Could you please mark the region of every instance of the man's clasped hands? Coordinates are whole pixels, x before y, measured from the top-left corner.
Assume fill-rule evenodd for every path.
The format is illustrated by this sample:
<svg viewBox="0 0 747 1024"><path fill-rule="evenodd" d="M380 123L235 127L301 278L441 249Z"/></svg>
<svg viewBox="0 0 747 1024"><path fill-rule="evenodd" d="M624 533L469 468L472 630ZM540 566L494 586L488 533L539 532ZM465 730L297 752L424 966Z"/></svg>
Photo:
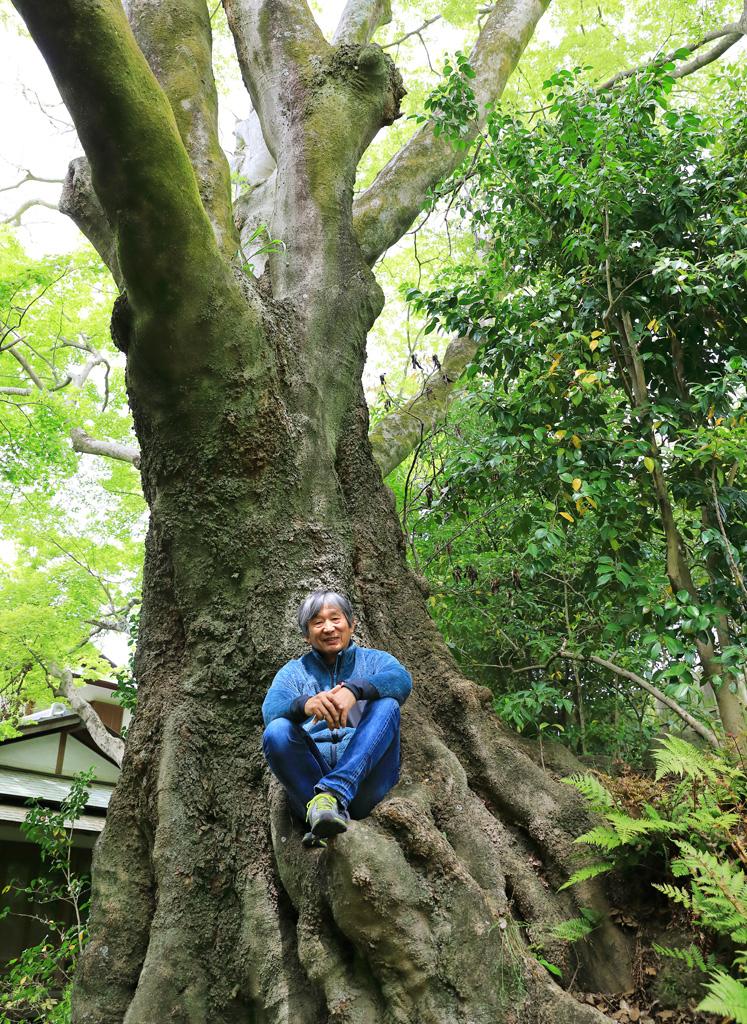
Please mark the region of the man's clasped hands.
<svg viewBox="0 0 747 1024"><path fill-rule="evenodd" d="M314 722L324 720L331 730L346 727L349 710L353 707L357 699L350 689L340 683L329 690L321 691L308 699L304 707L305 714L313 717Z"/></svg>

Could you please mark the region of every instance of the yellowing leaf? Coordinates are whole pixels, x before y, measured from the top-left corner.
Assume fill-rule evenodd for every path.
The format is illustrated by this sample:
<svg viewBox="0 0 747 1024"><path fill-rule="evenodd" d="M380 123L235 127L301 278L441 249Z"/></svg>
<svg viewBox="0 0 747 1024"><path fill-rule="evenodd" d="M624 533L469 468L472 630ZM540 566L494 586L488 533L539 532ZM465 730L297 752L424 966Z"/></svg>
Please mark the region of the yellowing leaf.
<svg viewBox="0 0 747 1024"><path fill-rule="evenodd" d="M590 337L593 339L597 339L602 336L604 332L598 329L592 332L591 331Z"/></svg>
<svg viewBox="0 0 747 1024"><path fill-rule="evenodd" d="M598 507L598 503L592 498L588 496L587 496L586 500L588 503L592 508L597 509Z"/></svg>
<svg viewBox="0 0 747 1024"><path fill-rule="evenodd" d="M571 438L572 443L578 450L581 446L581 440L578 435L574 434Z"/></svg>
<svg viewBox="0 0 747 1024"><path fill-rule="evenodd" d="M646 468L649 472L653 472L655 465L654 459L650 457L645 457L643 461Z"/></svg>
<svg viewBox="0 0 747 1024"><path fill-rule="evenodd" d="M713 417L715 410L715 406L711 405L708 410L706 414L707 418L709 418Z"/></svg>
<svg viewBox="0 0 747 1024"><path fill-rule="evenodd" d="M655 318L651 319L647 325L647 329L655 331L658 331L659 323Z"/></svg>
<svg viewBox="0 0 747 1024"><path fill-rule="evenodd" d="M562 356L563 355L559 354L554 357L552 362L548 371L548 376L554 374L561 360Z"/></svg>
<svg viewBox="0 0 747 1024"><path fill-rule="evenodd" d="M568 521L572 523L575 521L573 517L570 513L564 511L560 511L559 515Z"/></svg>
<svg viewBox="0 0 747 1024"><path fill-rule="evenodd" d="M566 436L567 431L563 429L556 431L555 434L556 439L561 440Z"/></svg>
<svg viewBox="0 0 747 1024"><path fill-rule="evenodd" d="M595 338L589 342L589 347L592 352L596 350L598 348L599 342L597 338Z"/></svg>
<svg viewBox="0 0 747 1024"><path fill-rule="evenodd" d="M579 478L574 478L572 481L572 486L574 491L580 490L583 481Z"/></svg>

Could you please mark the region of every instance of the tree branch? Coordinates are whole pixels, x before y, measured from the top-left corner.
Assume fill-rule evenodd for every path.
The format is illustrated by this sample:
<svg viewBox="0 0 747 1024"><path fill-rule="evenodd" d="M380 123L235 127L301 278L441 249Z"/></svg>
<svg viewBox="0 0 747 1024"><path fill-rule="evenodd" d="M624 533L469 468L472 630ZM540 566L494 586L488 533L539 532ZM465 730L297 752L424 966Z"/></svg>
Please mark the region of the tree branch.
<svg viewBox="0 0 747 1024"><path fill-rule="evenodd" d="M94 191L89 162L83 157L77 157L70 162L59 200L59 211L71 218L93 246L111 273L121 292L124 284L116 248L116 242L111 225Z"/></svg>
<svg viewBox="0 0 747 1024"><path fill-rule="evenodd" d="M218 101L212 66L212 36L209 12L205 0L160 0L156 5L150 0L126 0L125 6L136 40L170 103L182 140L191 160L197 178L200 194L214 230L219 249L230 259L237 251L238 239L232 216L230 174L227 159L220 145L218 134Z"/></svg>
<svg viewBox="0 0 747 1024"><path fill-rule="evenodd" d="M653 684L641 676L635 673L623 668L608 660L595 655L584 656L574 653L562 648L557 656L574 661L590 661L620 677L633 682L652 695L663 704L668 707L700 736L716 749L720 748L720 743L714 732L701 723L675 701Z"/></svg>
<svg viewBox="0 0 747 1024"><path fill-rule="evenodd" d="M282 128L293 120L294 102L299 84L299 63L306 69L312 57L327 54L329 48L305 0L222 0L234 39L242 77L260 121L263 135L271 155L277 162Z"/></svg>
<svg viewBox="0 0 747 1024"><path fill-rule="evenodd" d="M374 457L384 478L393 471L414 449L423 435L430 433L446 414L449 398L455 383L475 354L478 344L470 338L462 337L452 341L447 348L441 368L435 371L426 379L419 394L401 408L395 410L380 419L369 433L369 440L372 446Z"/></svg>
<svg viewBox="0 0 747 1024"><path fill-rule="evenodd" d="M684 77L714 62L739 41L742 37L742 33L736 34L737 33L727 36L709 50L695 57L691 60L671 72L671 77L677 79Z"/></svg>
<svg viewBox="0 0 747 1024"><path fill-rule="evenodd" d="M369 42L378 28L390 22L392 17L391 0L348 0L342 14L333 38L333 45L353 44L364 45Z"/></svg>
<svg viewBox="0 0 747 1024"><path fill-rule="evenodd" d="M447 139L435 136L431 122L421 128L381 171L370 187L359 196L354 206L355 230L366 260L370 265L406 232L421 209L428 191L457 167L464 157L464 153L455 149ZM470 56L476 76L472 83L478 106L478 115L471 129L472 138L485 122L488 104L500 96L550 0L498 0L489 14Z"/></svg>
<svg viewBox="0 0 747 1024"><path fill-rule="evenodd" d="M745 14L739 22L731 23L717 30L712 31L693 43L684 45L664 56L655 58L656 62L666 63L675 59L676 51L685 49L692 53L711 42L718 40L718 44L705 53L681 66L671 73L673 78L683 77L714 61L739 40L745 32ZM617 73L599 86L597 91L605 91L643 71L651 66L652 61L647 61L632 68Z"/></svg>
<svg viewBox="0 0 747 1024"><path fill-rule="evenodd" d="M33 383L37 389L42 391L46 390L44 383L25 358L19 351L17 347L9 348L10 353L17 361L21 366L26 374Z"/></svg>
<svg viewBox="0 0 747 1024"><path fill-rule="evenodd" d="M101 456L130 463L137 469L140 465L140 450L135 446L130 446L114 441L101 440L90 437L82 428L74 427L70 432L73 448L77 452Z"/></svg>
<svg viewBox="0 0 747 1024"><path fill-rule="evenodd" d="M15 190L19 188L24 184L28 182L32 182L56 184L62 184L63 179L41 177L33 174L30 170L26 169L23 177L15 184L0 188L0 193Z"/></svg>
<svg viewBox="0 0 747 1024"><path fill-rule="evenodd" d="M173 312L173 281L179 279L180 293L199 297L205 292L205 260L195 258L197 253L217 255L212 229L198 192L195 174L181 140L168 101L154 77L133 36L119 0L57 0L52 6L45 0L13 0L45 58L75 125L91 165L93 186L117 240L119 258L132 310Z"/></svg>
<svg viewBox="0 0 747 1024"><path fill-rule="evenodd" d="M124 756L125 745L123 740L118 737L111 735L92 706L80 696L74 683L72 673L53 664L48 671L58 681L55 690L56 695L65 697L69 702L72 708L80 718L91 738L98 747L120 767Z"/></svg>
<svg viewBox="0 0 747 1024"><path fill-rule="evenodd" d="M23 214L35 207L43 207L59 213L58 206L47 201L38 198L28 200L21 204L15 212L4 219L2 223L20 225Z"/></svg>
<svg viewBox="0 0 747 1024"><path fill-rule="evenodd" d="M443 15L438 14L428 19L417 28L408 32L389 43L382 46L382 49L391 49L399 46L408 39L414 36L419 36L428 27L442 19Z"/></svg>

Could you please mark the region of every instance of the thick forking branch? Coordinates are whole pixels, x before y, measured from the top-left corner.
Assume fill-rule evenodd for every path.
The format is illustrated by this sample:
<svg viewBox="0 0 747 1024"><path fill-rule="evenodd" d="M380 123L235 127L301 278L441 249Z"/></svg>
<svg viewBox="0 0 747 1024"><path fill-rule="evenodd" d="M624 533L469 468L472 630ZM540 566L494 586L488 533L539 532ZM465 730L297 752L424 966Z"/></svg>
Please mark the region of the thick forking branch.
<svg viewBox="0 0 747 1024"><path fill-rule="evenodd" d="M91 166L96 193L117 240L118 252L132 308L156 312L168 301L174 276L179 276L187 293L197 296L205 291L204 261L192 259L196 249L206 255L217 253L212 229L200 197L194 172L181 140L169 104L140 51L118 0L60 0L51 6L42 0L13 0L48 64L64 101L73 118ZM98 96L95 104L90 103L91 92Z"/></svg>
<svg viewBox="0 0 747 1024"><path fill-rule="evenodd" d="M333 45L351 44L365 45L370 41L377 29L390 21L392 16L391 0L348 0L342 14L333 38Z"/></svg>
<svg viewBox="0 0 747 1024"><path fill-rule="evenodd" d="M242 77L258 117L268 150L277 162L284 127L291 121L292 88L298 72L296 52L300 46L307 52L307 62L313 54L321 55L329 51L329 44L325 41L305 0L222 0L233 37Z"/></svg>
<svg viewBox="0 0 747 1024"><path fill-rule="evenodd" d="M447 139L435 136L432 124L426 123L381 171L370 187L359 196L354 206L355 230L366 260L370 265L405 233L421 209L427 191L456 167L463 158L463 152L455 149ZM478 106L478 116L473 125L473 135L477 133L487 117L487 105L499 97L550 0L498 0L488 16L469 58L476 73L473 85Z"/></svg>
<svg viewBox="0 0 747 1024"><path fill-rule="evenodd" d="M235 254L238 242L232 216L230 176L227 159L220 145L218 134L218 101L212 63L212 37L210 19L206 0L160 0L156 5L150 0L125 0L124 5L137 42L170 103L181 137L195 171L202 200L213 227L220 250L229 258Z"/></svg>
<svg viewBox="0 0 747 1024"><path fill-rule="evenodd" d="M116 241L109 221L93 188L90 165L85 157L77 157L70 162L58 205L59 210L71 219L94 247L112 275L117 286L122 292L124 284L116 248Z"/></svg>

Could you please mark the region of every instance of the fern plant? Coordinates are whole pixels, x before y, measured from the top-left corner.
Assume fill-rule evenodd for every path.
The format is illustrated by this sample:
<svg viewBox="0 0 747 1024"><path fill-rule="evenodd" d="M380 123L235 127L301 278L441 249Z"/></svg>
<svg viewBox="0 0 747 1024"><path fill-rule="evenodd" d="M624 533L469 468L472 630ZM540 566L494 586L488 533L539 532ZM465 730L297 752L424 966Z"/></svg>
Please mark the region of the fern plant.
<svg viewBox="0 0 747 1024"><path fill-rule="evenodd" d="M578 869L561 888L566 888L606 871L645 863L651 856L662 855L674 880L652 884L671 902L684 908L698 926L727 939L734 950L729 970L693 945L677 948L654 945L655 952L680 961L707 974L706 994L698 1009L727 1016L740 1024L747 1024L747 878L739 858L744 856L739 836L743 832L747 782L744 772L721 754L701 751L678 737L666 737L654 753L657 780L665 783L656 806L645 802L634 817L593 774L578 774L562 780L577 789L604 820L574 841L602 855L601 859ZM558 937L576 942L576 920L572 920Z"/></svg>

